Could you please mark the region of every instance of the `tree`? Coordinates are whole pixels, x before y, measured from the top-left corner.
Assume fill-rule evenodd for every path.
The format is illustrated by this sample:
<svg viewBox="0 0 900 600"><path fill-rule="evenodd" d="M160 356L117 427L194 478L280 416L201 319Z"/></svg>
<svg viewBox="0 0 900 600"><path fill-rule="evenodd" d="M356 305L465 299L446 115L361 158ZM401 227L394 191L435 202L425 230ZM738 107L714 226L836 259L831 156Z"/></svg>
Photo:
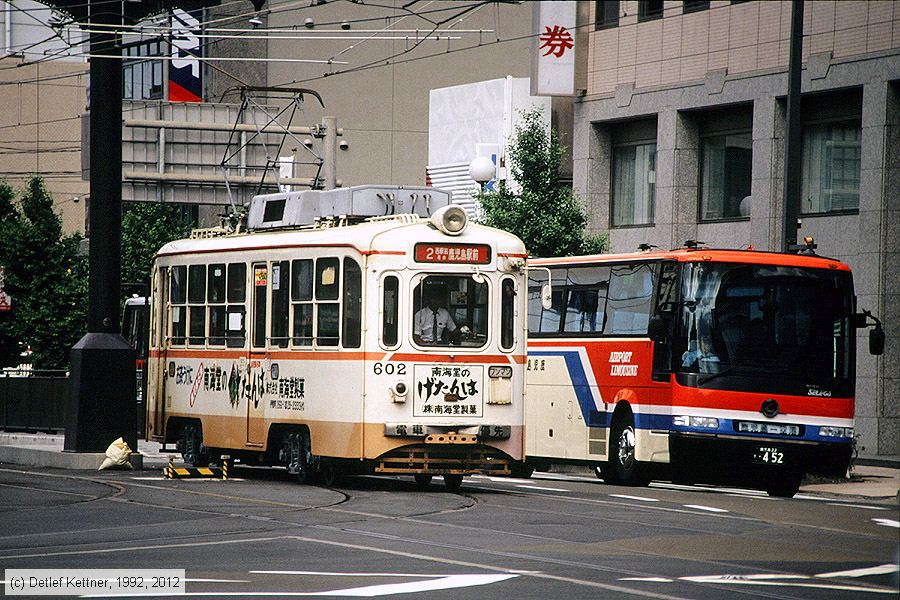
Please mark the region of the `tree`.
<svg viewBox="0 0 900 600"><path fill-rule="evenodd" d="M122 226L122 250L121 279L123 283L140 283L149 284L153 256L166 243L189 236L192 226L191 220L180 205L175 204L139 202L126 204L123 209Z"/></svg>
<svg viewBox="0 0 900 600"><path fill-rule="evenodd" d="M585 232L587 217L579 201L559 176L559 168L564 151L554 130L548 135L543 124L541 107L524 111L508 151L511 173L522 189L515 194L502 181L498 192L480 192L477 197L484 213L483 223L513 233L521 238L532 256L564 256L599 253L606 249L606 236L602 234L594 236Z"/></svg>
<svg viewBox="0 0 900 600"><path fill-rule="evenodd" d="M5 273L8 269L12 246L9 242L14 221L17 214L13 203L14 199L14 193L11 187L4 181L0 180L0 240L8 240L0 245L0 267L4 267L4 281ZM0 315L0 369L19 365L22 348L18 339L13 330L13 312L4 310ZM9 292L8 284L3 282L4 291Z"/></svg>
<svg viewBox="0 0 900 600"><path fill-rule="evenodd" d="M33 367L39 369L67 368L69 361L69 350L82 336L86 330L87 262L78 252L80 235L63 236L60 217L53 211L53 200L39 175L28 180L16 207L11 189L4 182L0 187L0 235L4 241L0 262L6 267L5 280L7 293L14 299L10 318L0 323L4 334L13 339L15 345L31 348Z"/></svg>

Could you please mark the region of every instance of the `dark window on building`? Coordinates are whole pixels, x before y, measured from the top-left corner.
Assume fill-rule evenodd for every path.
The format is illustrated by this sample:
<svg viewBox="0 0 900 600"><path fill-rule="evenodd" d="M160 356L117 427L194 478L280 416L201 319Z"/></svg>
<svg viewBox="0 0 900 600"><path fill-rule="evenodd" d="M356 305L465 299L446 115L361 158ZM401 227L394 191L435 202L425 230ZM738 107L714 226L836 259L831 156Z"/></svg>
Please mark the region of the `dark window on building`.
<svg viewBox="0 0 900 600"><path fill-rule="evenodd" d="M705 136L701 138L701 220L708 221L750 217L750 201L743 202L751 194L752 160L752 136L750 131Z"/></svg>
<svg viewBox="0 0 900 600"><path fill-rule="evenodd" d="M596 3L596 21L595 26L597 30L611 28L618 26L619 16L619 0L598 0Z"/></svg>
<svg viewBox="0 0 900 600"><path fill-rule="evenodd" d="M613 148L612 216L611 226L645 225L653 223L654 211L656 168L656 143L617 146Z"/></svg>
<svg viewBox="0 0 900 600"><path fill-rule="evenodd" d="M697 12L709 9L710 3L708 0L683 0L683 13L690 13Z"/></svg>
<svg viewBox="0 0 900 600"><path fill-rule="evenodd" d="M803 148L801 194L801 213L806 214L852 211L858 210L859 206L861 150L861 127L859 121L845 121L804 125L803 133Z"/></svg>
<svg viewBox="0 0 900 600"><path fill-rule="evenodd" d="M123 87L123 99L139 100L162 99L164 95L164 68L162 60L154 60L150 57L162 56L165 43L157 41L134 44L124 47L122 51Z"/></svg>
<svg viewBox="0 0 900 600"><path fill-rule="evenodd" d="M639 0L638 5L638 21L641 22L662 18L663 14L663 0Z"/></svg>

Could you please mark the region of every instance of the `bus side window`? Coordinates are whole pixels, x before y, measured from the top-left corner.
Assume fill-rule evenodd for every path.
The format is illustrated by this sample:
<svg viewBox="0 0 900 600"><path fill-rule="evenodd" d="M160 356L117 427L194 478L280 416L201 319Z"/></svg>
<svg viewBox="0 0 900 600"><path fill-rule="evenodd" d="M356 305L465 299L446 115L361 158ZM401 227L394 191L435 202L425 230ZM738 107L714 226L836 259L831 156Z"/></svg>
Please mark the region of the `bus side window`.
<svg viewBox="0 0 900 600"><path fill-rule="evenodd" d="M543 285L547 283L546 271L538 270L529 275L528 300L528 329L531 334L554 334L559 333L562 322L561 316L564 309L566 289L565 290L567 268L552 269L552 307L546 311L541 304L541 290Z"/></svg>
<svg viewBox="0 0 900 600"><path fill-rule="evenodd" d="M654 266L648 263L644 264L613 266L609 287L609 296L607 304L607 317L608 325L604 333L615 335L641 335L647 333L653 297Z"/></svg>
<svg viewBox="0 0 900 600"><path fill-rule="evenodd" d="M247 269L245 263L230 263L227 269L227 291L226 295L227 305L227 324L226 343L228 347L241 348L245 347L246 331L245 319L246 313L246 277Z"/></svg>
<svg viewBox="0 0 900 600"><path fill-rule="evenodd" d="M226 273L225 264L212 264L208 266L207 281L207 291L209 334L209 346L224 346L226 334L226 307L225 303Z"/></svg>
<svg viewBox="0 0 900 600"><path fill-rule="evenodd" d="M171 327L170 334L170 344L177 346L183 346L185 343L186 325L187 321L186 306L186 292L187 266L180 265L171 267L169 284L170 318Z"/></svg>
<svg viewBox="0 0 900 600"><path fill-rule="evenodd" d="M395 276L391 275L386 277L383 282L382 303L382 342L385 347L392 347L397 345L399 338L398 324L399 316L399 279Z"/></svg>
<svg viewBox="0 0 900 600"><path fill-rule="evenodd" d="M357 262L350 257L343 258L344 276L342 295L343 310L341 334L344 348L359 348L361 344L361 330L362 308L361 302L362 284L361 270Z"/></svg>
<svg viewBox="0 0 900 600"><path fill-rule="evenodd" d="M336 258L318 258L316 262L315 297L316 303L316 344L322 346L335 346L339 345L340 319L340 306L339 302L340 284L340 261Z"/></svg>
<svg viewBox="0 0 900 600"><path fill-rule="evenodd" d="M284 348L288 347L289 303L290 267L289 261L272 262L270 279L271 291L271 321L270 344L277 347Z"/></svg>
<svg viewBox="0 0 900 600"><path fill-rule="evenodd" d="M599 334L604 330L605 322L605 312L607 301L610 273L610 268L605 266L590 266L569 268L567 279L568 293L563 331L567 333L594 333Z"/></svg>
<svg viewBox="0 0 900 600"><path fill-rule="evenodd" d="M313 336L313 260L309 259L292 260L291 275L292 332L293 346L312 346Z"/></svg>

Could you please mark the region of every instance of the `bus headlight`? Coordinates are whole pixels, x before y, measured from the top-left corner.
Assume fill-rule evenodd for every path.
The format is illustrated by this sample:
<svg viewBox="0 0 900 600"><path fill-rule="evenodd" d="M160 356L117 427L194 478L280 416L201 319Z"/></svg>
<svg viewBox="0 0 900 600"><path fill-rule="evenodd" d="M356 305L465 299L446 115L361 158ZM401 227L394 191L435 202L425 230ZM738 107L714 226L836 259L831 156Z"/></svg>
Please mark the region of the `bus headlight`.
<svg viewBox="0 0 900 600"><path fill-rule="evenodd" d="M852 438L854 434L854 428L850 428L827 426L823 426L819 428L819 435L822 437L848 437Z"/></svg>
<svg viewBox="0 0 900 600"><path fill-rule="evenodd" d="M443 233L454 236L459 235L463 232L466 227L468 221L468 217L464 209L460 206L451 204L438 210L432 215L430 220L433 226Z"/></svg>
<svg viewBox="0 0 900 600"><path fill-rule="evenodd" d="M718 419L710 417L690 416L684 415L686 416L673 416L673 425L679 426L716 429L719 427Z"/></svg>

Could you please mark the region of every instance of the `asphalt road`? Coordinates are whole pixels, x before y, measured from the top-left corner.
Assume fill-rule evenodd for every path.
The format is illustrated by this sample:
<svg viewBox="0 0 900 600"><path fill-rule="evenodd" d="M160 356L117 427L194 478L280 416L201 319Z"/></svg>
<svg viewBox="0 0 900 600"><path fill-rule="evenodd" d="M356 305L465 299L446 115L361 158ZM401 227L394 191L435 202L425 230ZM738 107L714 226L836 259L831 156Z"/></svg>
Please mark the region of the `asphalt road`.
<svg viewBox="0 0 900 600"><path fill-rule="evenodd" d="M0 569L185 568L187 594L217 597L392 596L446 599L579 598L898 598L898 506L892 503L800 495L787 501L754 491L655 484L648 488L617 488L588 477L541 474L530 480L480 477L466 478L459 493L446 492L438 478L423 492L408 478L341 478L331 488L295 484L283 470L235 467L233 480L165 480L152 472L69 472L0 466Z"/></svg>

